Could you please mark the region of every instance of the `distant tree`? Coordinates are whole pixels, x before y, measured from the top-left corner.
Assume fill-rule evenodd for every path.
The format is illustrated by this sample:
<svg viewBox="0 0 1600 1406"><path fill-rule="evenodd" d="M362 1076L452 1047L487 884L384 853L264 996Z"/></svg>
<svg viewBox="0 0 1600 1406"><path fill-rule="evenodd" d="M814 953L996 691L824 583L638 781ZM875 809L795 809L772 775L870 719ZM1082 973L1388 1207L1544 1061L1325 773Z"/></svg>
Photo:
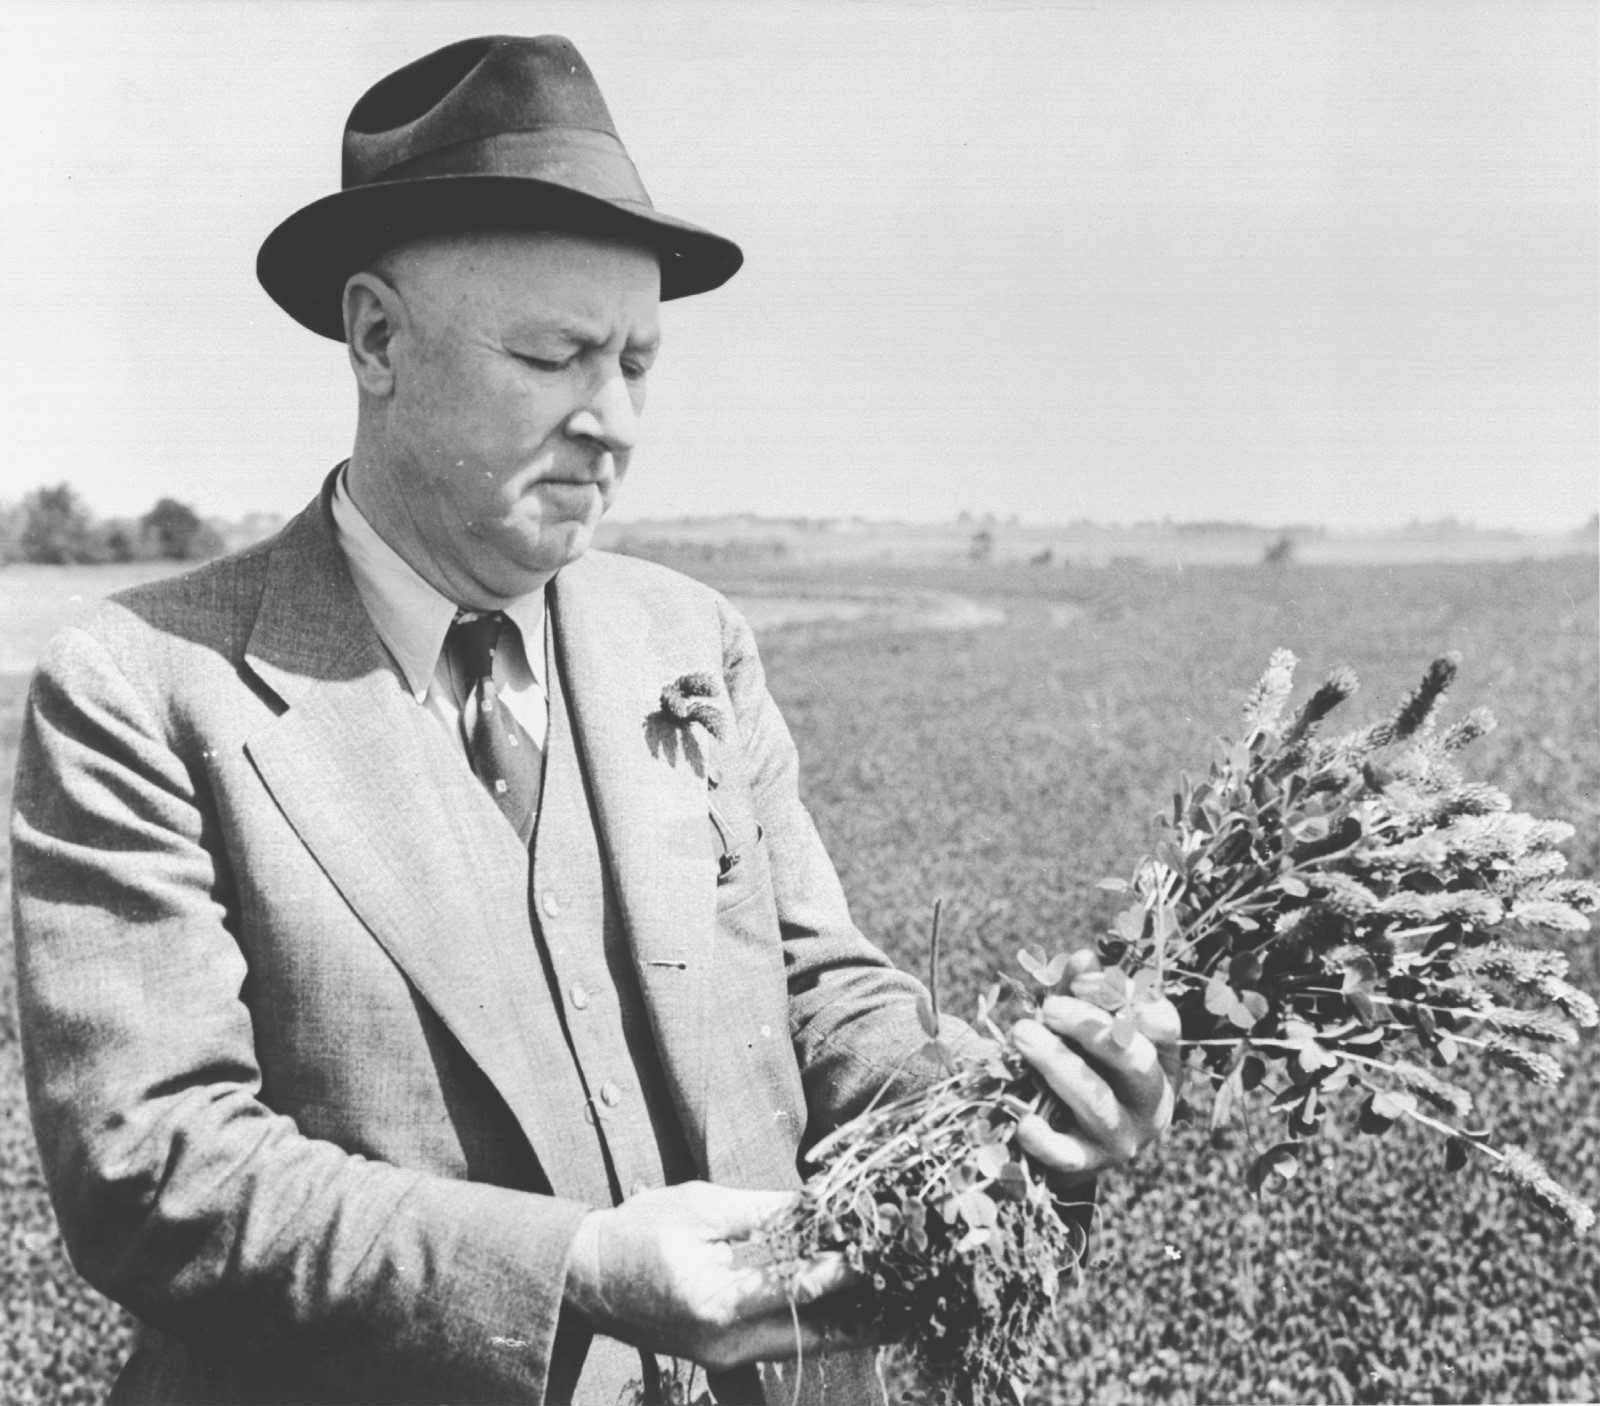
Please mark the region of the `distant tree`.
<svg viewBox="0 0 1600 1406"><path fill-rule="evenodd" d="M0 504L0 565L21 559L20 540L24 516L20 505L9 504Z"/></svg>
<svg viewBox="0 0 1600 1406"><path fill-rule="evenodd" d="M21 508L22 519L17 548L20 559L28 562L57 565L106 561L108 555L102 534L98 531L87 508L69 484L64 482L54 487L42 487L26 497Z"/></svg>
<svg viewBox="0 0 1600 1406"><path fill-rule="evenodd" d="M103 522L99 529L104 544L107 559L114 562L146 561L160 555L156 541L138 519L114 518Z"/></svg>
<svg viewBox="0 0 1600 1406"><path fill-rule="evenodd" d="M970 560L976 563L986 562L992 558L995 542L994 533L986 526L973 533L970 539L968 553Z"/></svg>
<svg viewBox="0 0 1600 1406"><path fill-rule="evenodd" d="M173 560L188 559L190 543L202 526L199 516L190 506L170 497L162 497L140 521L140 526L149 536L156 555Z"/></svg>
<svg viewBox="0 0 1600 1406"><path fill-rule="evenodd" d="M1283 534L1274 542L1268 545L1263 551L1262 562L1263 566L1279 567L1286 566L1292 562L1295 549L1295 540L1288 534Z"/></svg>
<svg viewBox="0 0 1600 1406"><path fill-rule="evenodd" d="M161 498L140 521L140 529L149 541L150 556L178 561L195 560L216 555L223 548L220 535L200 518L191 506L171 498Z"/></svg>

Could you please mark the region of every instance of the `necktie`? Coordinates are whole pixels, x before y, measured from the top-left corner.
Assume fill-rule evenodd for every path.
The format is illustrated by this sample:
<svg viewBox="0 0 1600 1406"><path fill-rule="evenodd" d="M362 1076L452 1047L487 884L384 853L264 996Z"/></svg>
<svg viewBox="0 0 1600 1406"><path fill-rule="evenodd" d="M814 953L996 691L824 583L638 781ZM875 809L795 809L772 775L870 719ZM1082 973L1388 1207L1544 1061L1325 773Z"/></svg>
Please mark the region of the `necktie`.
<svg viewBox="0 0 1600 1406"><path fill-rule="evenodd" d="M504 630L516 628L502 613L459 614L447 634L445 648L466 688L461 723L472 769L525 844L531 840L541 795L543 752L499 698L493 671L495 653Z"/></svg>

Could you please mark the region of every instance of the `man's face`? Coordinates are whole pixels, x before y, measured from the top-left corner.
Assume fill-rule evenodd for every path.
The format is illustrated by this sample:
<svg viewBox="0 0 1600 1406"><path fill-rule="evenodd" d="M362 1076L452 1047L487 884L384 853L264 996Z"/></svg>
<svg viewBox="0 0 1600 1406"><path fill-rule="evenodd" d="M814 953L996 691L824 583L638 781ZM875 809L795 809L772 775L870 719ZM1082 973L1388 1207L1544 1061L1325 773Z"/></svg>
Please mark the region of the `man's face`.
<svg viewBox="0 0 1600 1406"><path fill-rule="evenodd" d="M635 246L548 232L463 236L409 246L387 257L381 270L405 304L406 314L389 345L395 385L385 408L388 473L413 530L445 575L467 578L495 597L511 598L583 554L628 465L644 403L646 376L659 344L659 270L655 254Z"/></svg>

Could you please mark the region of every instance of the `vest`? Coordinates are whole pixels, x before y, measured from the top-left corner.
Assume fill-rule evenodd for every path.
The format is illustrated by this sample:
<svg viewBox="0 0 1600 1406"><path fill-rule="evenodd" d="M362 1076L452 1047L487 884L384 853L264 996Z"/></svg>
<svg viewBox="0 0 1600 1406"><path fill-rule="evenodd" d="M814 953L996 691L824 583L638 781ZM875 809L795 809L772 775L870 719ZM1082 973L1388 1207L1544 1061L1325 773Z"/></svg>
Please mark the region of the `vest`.
<svg viewBox="0 0 1600 1406"><path fill-rule="evenodd" d="M548 986L560 1011L568 1046L587 1096L586 1121L593 1133L591 1184L596 1204L615 1204L638 1191L688 1181L702 1175L690 1152L663 1073L622 916L602 850L555 649L553 622L547 621L545 649L549 715L541 802L531 847L529 899L531 922ZM551 1380L547 1399L560 1402L569 1388L576 1406L615 1406L628 1383L641 1381L642 1365L638 1350L604 1336L595 1336L575 1386ZM576 1325L563 1318L560 1333L577 1333Z"/></svg>

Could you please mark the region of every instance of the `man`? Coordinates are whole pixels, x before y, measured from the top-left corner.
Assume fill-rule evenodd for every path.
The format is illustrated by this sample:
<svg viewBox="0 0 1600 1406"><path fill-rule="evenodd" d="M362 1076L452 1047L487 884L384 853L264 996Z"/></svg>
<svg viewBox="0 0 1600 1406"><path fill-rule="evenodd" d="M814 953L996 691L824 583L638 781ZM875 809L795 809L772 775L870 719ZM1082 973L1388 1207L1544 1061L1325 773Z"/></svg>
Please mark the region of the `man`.
<svg viewBox="0 0 1600 1406"><path fill-rule="evenodd" d="M275 540L187 576L128 592L51 645L29 698L13 828L21 1012L34 1121L57 1212L76 1265L146 1326L115 1397L126 1401L615 1400L628 1377L649 1380L639 1348L707 1363L720 1400L759 1400L755 1363L794 1356L796 1328L781 1284L738 1243L793 1194L800 1148L867 1104L920 1044L916 986L860 936L796 789L796 753L764 682L750 632L722 597L661 568L586 550L635 446L663 299L716 287L740 264L735 245L652 209L582 59L566 40L496 38L458 43L389 76L357 103L346 129L344 190L294 215L267 239L257 267L270 294L310 329L346 340L360 402L353 453ZM1080 1178L1130 1156L1165 1126L1172 1097L1149 1041L1113 1044L1102 1012L1063 998L1018 1043L1075 1116L1072 1132L1029 1123L1025 1146L1046 1169ZM863 1400L871 1364L857 1351L813 1370L812 1399ZM809 1302L798 1331L808 1357L843 1345ZM843 1266L819 1260L803 1282L807 1301L847 1282ZM674 713L671 690L692 674L711 695Z"/></svg>

